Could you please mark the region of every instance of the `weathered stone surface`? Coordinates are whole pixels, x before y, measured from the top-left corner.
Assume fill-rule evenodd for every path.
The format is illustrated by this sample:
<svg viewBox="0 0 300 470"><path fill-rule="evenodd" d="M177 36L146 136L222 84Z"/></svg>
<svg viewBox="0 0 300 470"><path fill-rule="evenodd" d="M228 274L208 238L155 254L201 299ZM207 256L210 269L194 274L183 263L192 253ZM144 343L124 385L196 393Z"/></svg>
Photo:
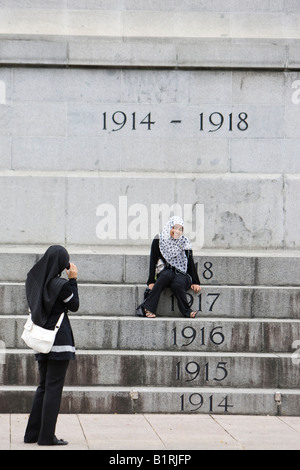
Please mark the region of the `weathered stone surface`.
<svg viewBox="0 0 300 470"><path fill-rule="evenodd" d="M96 385L115 386L141 386L188 387L192 389L196 387L275 388L299 388L299 375L294 373L298 370L298 365L293 364L290 354L283 355L256 353L217 353L150 351L121 351L104 350L100 351L78 352L76 361L71 362L66 379L66 385L87 386ZM36 370L32 366L35 357L27 354L22 358L21 354L8 355L6 364L3 371L4 384L34 385L36 381ZM21 358L24 363L19 367ZM282 373L284 369L288 369L286 373Z"/></svg>
<svg viewBox="0 0 300 470"><path fill-rule="evenodd" d="M279 407L275 400L275 390L261 389L241 389L237 390L233 388L214 389L210 388L198 388L196 395L190 388L142 387L102 387L98 386L88 387L72 387L66 386L63 393L61 409L61 413L118 413L122 414L141 413L165 413L167 408L170 413L206 413L221 414L277 415L279 411L282 416L299 416L299 392L295 390L281 390L282 403ZM35 387L0 387L0 413L28 413L31 408Z"/></svg>
<svg viewBox="0 0 300 470"><path fill-rule="evenodd" d="M44 189L51 185L54 170L62 187L60 208L39 214L42 226L49 232L59 218L63 234L49 237L62 243L97 245L100 236L96 235L98 205L110 204L116 212L119 208L119 196L128 198L128 209L133 210L136 203L144 206L150 219L151 204L178 204L183 208L183 204L204 205L204 246L214 248L298 248L297 230L290 221L294 198L293 193L297 179L299 135L298 128L299 74L295 72L253 71L163 70L59 68L4 68L0 70L1 98L0 112L2 149L0 156L2 201L8 199L12 179L18 176L19 191L28 191L29 197L23 200L18 196L18 207L11 201L11 214L20 209L26 220L32 204L37 206L38 187L42 175ZM0 243L40 243L40 234L36 227L36 237L26 236L28 229L23 223L14 225L15 217L6 219L6 226L0 233ZM118 233L115 238L100 241L107 243L124 244ZM145 244L138 236L125 242L136 245ZM76 221L77 231L72 230L71 221ZM27 182L28 171L33 185Z"/></svg>
<svg viewBox="0 0 300 470"><path fill-rule="evenodd" d="M300 337L300 319L250 319L198 316L196 321L186 318L168 317L158 318L152 321L145 319L127 316L91 316L83 315L70 317L78 350L126 350L153 351L206 352L238 352L242 351L271 353L273 352L294 353L297 361L297 347L296 343ZM6 316L0 317L1 332L0 339L5 346L7 351L12 348L27 348L21 337L22 331L26 320L25 316L16 317Z"/></svg>
<svg viewBox="0 0 300 470"><path fill-rule="evenodd" d="M201 285L206 286L249 286L290 287L294 288L299 286L300 280L300 259L299 252L293 251L246 251L206 250L194 251L194 257ZM132 247L117 247L100 245L92 248L73 246L68 247L71 259L79 268L79 283L88 284L112 284L145 285L148 277L150 246L136 249ZM3 246L0 249L0 281L4 286L9 283L20 283L24 285L27 273L40 258L47 249L49 245L31 246Z"/></svg>

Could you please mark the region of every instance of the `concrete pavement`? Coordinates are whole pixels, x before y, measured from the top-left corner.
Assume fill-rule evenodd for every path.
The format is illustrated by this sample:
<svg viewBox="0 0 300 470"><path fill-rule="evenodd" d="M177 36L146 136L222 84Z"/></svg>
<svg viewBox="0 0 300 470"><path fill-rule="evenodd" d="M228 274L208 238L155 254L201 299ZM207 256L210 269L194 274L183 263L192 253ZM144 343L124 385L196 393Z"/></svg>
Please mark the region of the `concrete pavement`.
<svg viewBox="0 0 300 470"><path fill-rule="evenodd" d="M178 450L300 450L300 417L218 415L140 414L131 415L107 414L60 414L58 420L56 434L58 438L63 438L69 441L69 445L60 447L41 447L34 444L23 444L23 437L28 417L26 414L1 414L0 419L0 450L40 450L44 449L61 450L105 450L112 451L112 456L116 455L114 451L121 450L155 450L160 452Z"/></svg>

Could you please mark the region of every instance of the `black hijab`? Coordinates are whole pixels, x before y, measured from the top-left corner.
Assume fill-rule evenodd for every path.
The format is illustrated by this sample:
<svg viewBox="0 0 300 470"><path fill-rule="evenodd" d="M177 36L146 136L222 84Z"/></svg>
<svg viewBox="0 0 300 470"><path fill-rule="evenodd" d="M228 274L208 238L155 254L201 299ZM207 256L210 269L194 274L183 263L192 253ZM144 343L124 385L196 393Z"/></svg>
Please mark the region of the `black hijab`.
<svg viewBox="0 0 300 470"><path fill-rule="evenodd" d="M63 286L67 281L58 277L69 264L69 255L67 251L64 247L57 245L49 247L43 256L33 267L27 274L26 287L26 295L28 304L31 311L32 319L35 324L44 327L53 306Z"/></svg>

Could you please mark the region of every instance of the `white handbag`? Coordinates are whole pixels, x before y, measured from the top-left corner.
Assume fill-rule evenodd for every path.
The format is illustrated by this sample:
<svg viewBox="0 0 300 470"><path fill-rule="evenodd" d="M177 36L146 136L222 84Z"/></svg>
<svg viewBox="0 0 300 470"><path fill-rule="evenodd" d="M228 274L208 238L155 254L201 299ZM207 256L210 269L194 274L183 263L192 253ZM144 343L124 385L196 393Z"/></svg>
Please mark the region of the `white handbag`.
<svg viewBox="0 0 300 470"><path fill-rule="evenodd" d="M163 260L161 259L159 259L156 265L155 273L156 275L160 274L160 272L164 270L166 266Z"/></svg>
<svg viewBox="0 0 300 470"><path fill-rule="evenodd" d="M28 347L32 349L37 352L45 354L49 353L52 347L55 340L56 335L60 327L64 317L64 312L60 316L58 321L55 326L54 330L49 330L41 327L33 323L32 319L30 314L24 326L23 333L21 337Z"/></svg>

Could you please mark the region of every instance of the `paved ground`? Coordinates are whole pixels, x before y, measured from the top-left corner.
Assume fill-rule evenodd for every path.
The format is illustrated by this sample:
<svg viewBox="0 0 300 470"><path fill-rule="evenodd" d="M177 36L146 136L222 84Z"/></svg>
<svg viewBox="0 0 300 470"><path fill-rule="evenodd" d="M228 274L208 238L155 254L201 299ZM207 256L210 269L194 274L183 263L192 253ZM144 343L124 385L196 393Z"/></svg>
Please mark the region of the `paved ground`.
<svg viewBox="0 0 300 470"><path fill-rule="evenodd" d="M142 415L94 414L85 415L65 414L59 415L56 435L69 441L69 445L62 447L41 447L34 444L23 444L23 437L28 415L22 414L1 414L0 419L0 450L39 450L43 449L78 450L155 450L163 452L173 450L252 450L256 449L267 450L278 449L293 450L300 450L300 417L249 416L223 415L198 415L146 414Z"/></svg>

